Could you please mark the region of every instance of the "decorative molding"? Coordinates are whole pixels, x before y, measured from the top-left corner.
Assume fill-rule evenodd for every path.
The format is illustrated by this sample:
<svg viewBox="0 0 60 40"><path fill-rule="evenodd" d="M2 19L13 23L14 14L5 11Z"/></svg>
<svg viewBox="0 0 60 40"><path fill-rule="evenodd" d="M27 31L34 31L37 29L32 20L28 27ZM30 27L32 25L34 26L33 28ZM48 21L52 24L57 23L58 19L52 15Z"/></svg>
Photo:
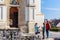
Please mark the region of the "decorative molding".
<svg viewBox="0 0 60 40"><path fill-rule="evenodd" d="M5 4L0 4L0 6L5 6Z"/></svg>
<svg viewBox="0 0 60 40"><path fill-rule="evenodd" d="M35 7L35 6L34 2L33 4L27 4L27 7Z"/></svg>
<svg viewBox="0 0 60 40"><path fill-rule="evenodd" d="M20 5L10 5L8 6L15 7L20 7Z"/></svg>
<svg viewBox="0 0 60 40"><path fill-rule="evenodd" d="M44 14L36 14L36 16L42 16Z"/></svg>

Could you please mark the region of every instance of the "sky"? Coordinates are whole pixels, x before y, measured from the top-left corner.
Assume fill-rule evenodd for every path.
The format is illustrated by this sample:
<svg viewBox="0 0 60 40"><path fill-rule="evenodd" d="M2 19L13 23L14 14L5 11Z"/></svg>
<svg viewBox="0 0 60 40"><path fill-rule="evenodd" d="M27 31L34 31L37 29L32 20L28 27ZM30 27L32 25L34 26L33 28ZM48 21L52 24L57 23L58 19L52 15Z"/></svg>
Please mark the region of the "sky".
<svg viewBox="0 0 60 40"><path fill-rule="evenodd" d="M49 20L52 19L59 19L60 17L60 0L41 0L41 11L44 15L44 18Z"/></svg>

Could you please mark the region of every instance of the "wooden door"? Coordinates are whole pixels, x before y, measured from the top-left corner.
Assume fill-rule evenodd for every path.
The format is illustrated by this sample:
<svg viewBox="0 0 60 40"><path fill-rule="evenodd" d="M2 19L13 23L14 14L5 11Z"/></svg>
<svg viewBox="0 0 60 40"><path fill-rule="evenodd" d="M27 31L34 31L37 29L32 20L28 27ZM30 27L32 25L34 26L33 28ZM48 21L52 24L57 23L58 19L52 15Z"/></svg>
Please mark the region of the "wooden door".
<svg viewBox="0 0 60 40"><path fill-rule="evenodd" d="M18 25L18 11L17 7L11 7L10 10L10 27L16 27L17 29Z"/></svg>

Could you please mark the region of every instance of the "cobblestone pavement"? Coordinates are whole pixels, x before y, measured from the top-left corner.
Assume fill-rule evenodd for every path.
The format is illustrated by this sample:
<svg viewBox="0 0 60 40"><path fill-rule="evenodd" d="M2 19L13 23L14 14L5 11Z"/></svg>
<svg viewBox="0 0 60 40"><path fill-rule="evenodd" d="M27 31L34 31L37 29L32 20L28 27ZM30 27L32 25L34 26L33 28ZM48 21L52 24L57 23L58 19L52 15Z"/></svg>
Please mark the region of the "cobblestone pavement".
<svg viewBox="0 0 60 40"><path fill-rule="evenodd" d="M46 39L41 39L44 40L54 40L54 38L48 38Z"/></svg>
<svg viewBox="0 0 60 40"><path fill-rule="evenodd" d="M49 39L48 37L47 39L45 34L45 39L43 40L60 40L60 32L51 32L50 30Z"/></svg>
<svg viewBox="0 0 60 40"><path fill-rule="evenodd" d="M60 38L60 32L50 32L50 37L53 38Z"/></svg>

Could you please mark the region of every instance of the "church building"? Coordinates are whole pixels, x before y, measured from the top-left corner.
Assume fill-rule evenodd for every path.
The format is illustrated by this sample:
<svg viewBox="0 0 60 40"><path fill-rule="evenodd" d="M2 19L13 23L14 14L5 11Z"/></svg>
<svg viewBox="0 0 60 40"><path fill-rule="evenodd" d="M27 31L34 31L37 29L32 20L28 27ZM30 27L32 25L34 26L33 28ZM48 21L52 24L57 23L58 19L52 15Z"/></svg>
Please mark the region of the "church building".
<svg viewBox="0 0 60 40"><path fill-rule="evenodd" d="M15 28L20 28L22 32L34 33L34 27L35 23L37 23L39 24L37 25L42 27L44 20L44 16L41 12L41 0L0 0L0 28L4 29Z"/></svg>

